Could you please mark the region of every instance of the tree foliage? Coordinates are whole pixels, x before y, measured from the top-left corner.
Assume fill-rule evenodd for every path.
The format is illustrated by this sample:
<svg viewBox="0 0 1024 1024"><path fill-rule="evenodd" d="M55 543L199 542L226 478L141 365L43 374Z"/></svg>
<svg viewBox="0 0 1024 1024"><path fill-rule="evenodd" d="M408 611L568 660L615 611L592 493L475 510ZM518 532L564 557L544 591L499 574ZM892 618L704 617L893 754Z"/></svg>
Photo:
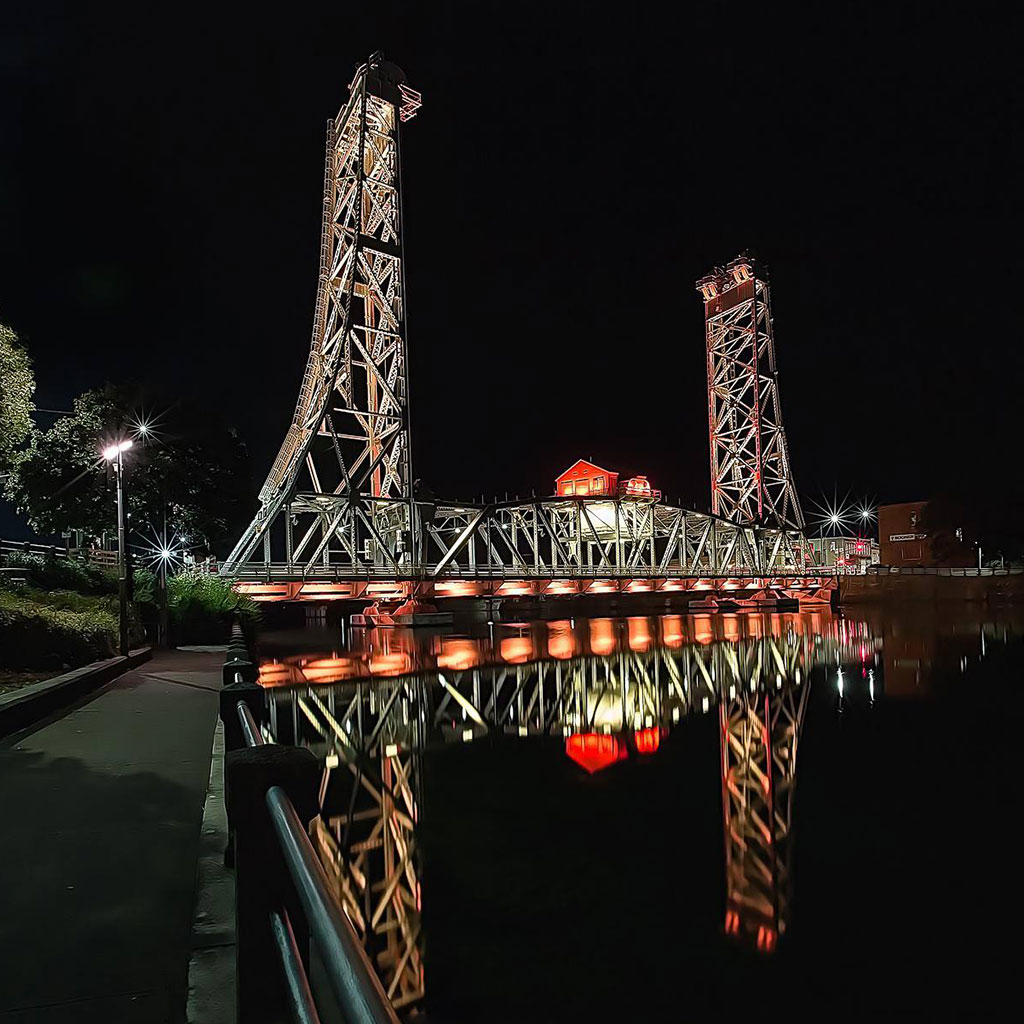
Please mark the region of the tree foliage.
<svg viewBox="0 0 1024 1024"><path fill-rule="evenodd" d="M112 467L100 456L104 446L126 436L135 436L135 445L125 457L125 491L130 530L136 543L162 535L166 513L167 530L200 550L216 551L228 545L248 510L251 489L246 449L235 432L216 425L207 414L179 406L161 418L154 432L147 437L140 436L130 391L109 385L85 393L75 400L72 414L56 421L48 430L34 432L29 445L16 459L7 487L8 496L35 532L46 536L79 529L92 538L116 530L116 479Z"/></svg>
<svg viewBox="0 0 1024 1024"><path fill-rule="evenodd" d="M32 397L35 390L35 383L30 356L19 342L14 331L0 322L0 473L9 468L16 449L28 438L32 427L31 414L34 408Z"/></svg>

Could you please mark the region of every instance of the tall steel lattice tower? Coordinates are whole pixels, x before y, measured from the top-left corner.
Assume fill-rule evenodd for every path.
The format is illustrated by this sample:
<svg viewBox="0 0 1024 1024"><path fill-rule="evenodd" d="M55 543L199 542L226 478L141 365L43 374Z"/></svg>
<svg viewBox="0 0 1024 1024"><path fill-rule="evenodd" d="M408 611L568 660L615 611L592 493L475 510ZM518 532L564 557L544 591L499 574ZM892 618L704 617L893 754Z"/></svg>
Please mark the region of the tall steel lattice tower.
<svg viewBox="0 0 1024 1024"><path fill-rule="evenodd" d="M276 549L289 565L355 565L397 568L413 560L414 517L408 402L406 315L401 188L400 124L412 118L421 104L420 94L407 86L402 71L376 53L356 71L345 107L328 123L319 280L310 353L291 424L260 494L261 507L224 565L226 573L251 560L262 544L263 561L270 563Z"/></svg>
<svg viewBox="0 0 1024 1024"><path fill-rule="evenodd" d="M707 353L712 507L712 513L734 522L803 531L804 521L792 475L779 401L778 382L768 283L757 277L751 259L741 256L697 281L697 287L704 297Z"/></svg>

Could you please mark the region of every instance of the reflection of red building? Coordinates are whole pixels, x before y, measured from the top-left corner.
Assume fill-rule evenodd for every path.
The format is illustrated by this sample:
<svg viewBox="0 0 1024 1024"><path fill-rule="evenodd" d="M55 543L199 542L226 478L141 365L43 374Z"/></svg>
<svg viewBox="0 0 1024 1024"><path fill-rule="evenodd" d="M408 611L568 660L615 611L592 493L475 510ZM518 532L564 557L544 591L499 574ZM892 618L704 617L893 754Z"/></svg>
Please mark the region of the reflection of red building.
<svg viewBox="0 0 1024 1024"><path fill-rule="evenodd" d="M658 726L637 730L634 735L634 741L638 753L644 755L649 755L655 753L659 749L662 731Z"/></svg>
<svg viewBox="0 0 1024 1024"><path fill-rule="evenodd" d="M556 479L556 493L560 496L585 495L608 496L615 494L618 483L618 473L613 473L585 460L579 459Z"/></svg>
<svg viewBox="0 0 1024 1024"><path fill-rule="evenodd" d="M566 752L569 757L588 772L592 774L628 757L628 750L620 738L614 735L607 735L587 733L570 735L565 742Z"/></svg>

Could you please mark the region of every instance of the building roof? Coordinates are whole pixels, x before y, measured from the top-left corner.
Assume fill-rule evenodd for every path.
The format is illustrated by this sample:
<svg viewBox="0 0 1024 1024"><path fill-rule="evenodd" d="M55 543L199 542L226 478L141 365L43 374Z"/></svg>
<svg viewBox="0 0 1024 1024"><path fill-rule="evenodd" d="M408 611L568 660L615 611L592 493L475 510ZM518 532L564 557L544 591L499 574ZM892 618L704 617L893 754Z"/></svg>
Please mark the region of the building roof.
<svg viewBox="0 0 1024 1024"><path fill-rule="evenodd" d="M583 467L586 473L577 475L592 475L592 473L599 473L611 476L618 476L616 472L605 469L585 459L579 459L556 477L556 482L568 477L575 470L579 467Z"/></svg>

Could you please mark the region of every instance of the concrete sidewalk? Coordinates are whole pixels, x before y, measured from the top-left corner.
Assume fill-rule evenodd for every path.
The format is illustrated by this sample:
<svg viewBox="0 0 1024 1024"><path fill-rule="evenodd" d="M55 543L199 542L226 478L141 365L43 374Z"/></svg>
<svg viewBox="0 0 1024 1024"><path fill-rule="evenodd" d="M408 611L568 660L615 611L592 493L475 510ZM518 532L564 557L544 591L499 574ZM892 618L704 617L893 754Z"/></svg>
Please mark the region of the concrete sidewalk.
<svg viewBox="0 0 1024 1024"><path fill-rule="evenodd" d="M184 1021L192 916L203 807L207 789L223 652L159 651L148 663L118 678L89 699L31 733L0 744L0 1022L147 1022Z"/></svg>

